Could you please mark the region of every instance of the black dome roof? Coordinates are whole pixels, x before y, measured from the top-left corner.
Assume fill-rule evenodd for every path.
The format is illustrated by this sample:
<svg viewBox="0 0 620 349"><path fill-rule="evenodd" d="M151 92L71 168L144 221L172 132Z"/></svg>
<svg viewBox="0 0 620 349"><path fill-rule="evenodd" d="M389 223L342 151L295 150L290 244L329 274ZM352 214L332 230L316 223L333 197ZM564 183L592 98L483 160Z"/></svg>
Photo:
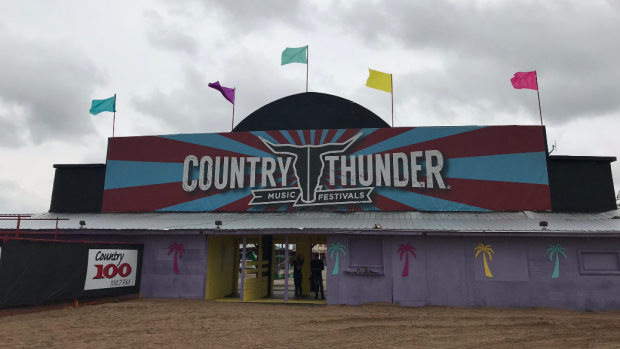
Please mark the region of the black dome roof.
<svg viewBox="0 0 620 349"><path fill-rule="evenodd" d="M375 114L355 102L336 96L322 93L308 92L285 97L270 103L260 108L249 115L234 128L233 132L285 130L330 129L361 128L386 128L390 127L387 123Z"/></svg>

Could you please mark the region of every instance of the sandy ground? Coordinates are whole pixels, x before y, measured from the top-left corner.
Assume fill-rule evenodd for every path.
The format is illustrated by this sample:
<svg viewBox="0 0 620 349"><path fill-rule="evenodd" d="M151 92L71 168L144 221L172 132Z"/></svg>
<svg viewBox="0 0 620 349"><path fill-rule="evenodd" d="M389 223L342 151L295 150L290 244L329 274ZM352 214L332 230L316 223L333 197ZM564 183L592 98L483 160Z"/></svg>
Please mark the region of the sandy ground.
<svg viewBox="0 0 620 349"><path fill-rule="evenodd" d="M372 304L358 307L248 304L176 299L144 299L139 300L5 317L0 318L0 347L123 348L133 347L200 348L399 348L407 347L428 348L620 348L620 312L587 313L552 309L531 309L515 310L486 308L478 309L439 307L407 308L389 304Z"/></svg>

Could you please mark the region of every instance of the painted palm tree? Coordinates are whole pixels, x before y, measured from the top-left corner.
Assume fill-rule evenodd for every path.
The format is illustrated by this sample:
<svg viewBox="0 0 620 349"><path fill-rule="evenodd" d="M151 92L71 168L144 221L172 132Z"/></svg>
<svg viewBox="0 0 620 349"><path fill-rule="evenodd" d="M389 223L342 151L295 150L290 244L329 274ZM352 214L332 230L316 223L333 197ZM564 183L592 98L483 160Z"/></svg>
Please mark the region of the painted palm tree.
<svg viewBox="0 0 620 349"><path fill-rule="evenodd" d="M336 275L338 274L339 266L339 252L343 252L341 253L346 256L345 247L342 243L339 242L335 244L331 244L328 250L333 261L334 257L334 252L336 253L336 257L334 267L332 274L332 275Z"/></svg>
<svg viewBox="0 0 620 349"><path fill-rule="evenodd" d="M220 248L221 260L221 272L223 272L223 266L225 257L226 249L225 244L222 244Z"/></svg>
<svg viewBox="0 0 620 349"><path fill-rule="evenodd" d="M174 253L174 266L173 271L175 274L179 274L177 259L182 259L182 254L185 252L183 244L179 244L175 242L173 242L173 244L169 246L169 250L168 255L170 255L173 251Z"/></svg>
<svg viewBox="0 0 620 349"><path fill-rule="evenodd" d="M492 255L495 252L491 249L491 245L485 245L481 243L479 243L477 247L473 250L477 252L475 256L476 259L481 252L483 253L484 268L485 270L485 276L489 278L493 277L487 263L486 256L487 254L489 257L489 261L492 261Z"/></svg>
<svg viewBox="0 0 620 349"><path fill-rule="evenodd" d="M568 258L567 257L565 253L566 249L561 246L561 244L556 244L558 245L549 245L549 249L545 252L548 253L551 261L553 260L553 256L555 253L555 267L552 276L553 279L559 277L559 252L563 255L566 260Z"/></svg>
<svg viewBox="0 0 620 349"><path fill-rule="evenodd" d="M416 253L415 255L416 248L411 245L411 243L407 243L406 245L399 245L399 250L398 248L397 253L400 253L400 258L401 262L403 259L403 255L405 255L405 265L403 270L402 277L405 277L409 275L409 269L408 267L409 263L408 256L410 252L412 254L415 259L416 257Z"/></svg>

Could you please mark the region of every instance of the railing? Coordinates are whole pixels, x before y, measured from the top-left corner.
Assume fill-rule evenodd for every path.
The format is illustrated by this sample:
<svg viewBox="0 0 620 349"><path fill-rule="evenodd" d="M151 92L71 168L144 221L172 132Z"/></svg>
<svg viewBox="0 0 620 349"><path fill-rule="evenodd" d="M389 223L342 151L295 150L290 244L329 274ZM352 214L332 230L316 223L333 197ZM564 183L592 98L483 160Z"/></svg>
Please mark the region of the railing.
<svg viewBox="0 0 620 349"><path fill-rule="evenodd" d="M59 221L70 220L66 218L31 218L32 215L26 215L18 214L16 215L0 215L0 220L16 220L17 222L16 230L13 232L0 232L0 235L4 235L4 242L8 241L8 235L15 234L15 238L19 238L20 233L24 234L28 234L29 232L20 230L20 226L22 221L42 220L52 221L56 221L55 230L53 233L34 233L37 235L43 235L54 234L54 240L57 240L58 232L58 225Z"/></svg>
<svg viewBox="0 0 620 349"><path fill-rule="evenodd" d="M250 274L267 272L269 269L268 267L264 267L264 266L269 264L269 261L246 261L245 263L246 267L245 270L245 274ZM249 269L247 267L249 266L257 266L257 268L253 268Z"/></svg>

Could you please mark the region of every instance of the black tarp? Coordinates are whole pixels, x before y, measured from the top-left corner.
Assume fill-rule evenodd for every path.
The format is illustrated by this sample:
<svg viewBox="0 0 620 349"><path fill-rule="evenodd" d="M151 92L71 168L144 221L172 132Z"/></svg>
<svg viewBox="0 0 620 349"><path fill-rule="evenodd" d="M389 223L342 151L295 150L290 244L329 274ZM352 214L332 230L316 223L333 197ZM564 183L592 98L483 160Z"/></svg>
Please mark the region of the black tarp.
<svg viewBox="0 0 620 349"><path fill-rule="evenodd" d="M72 242L25 240L0 241L0 308L23 306L36 306L54 302L91 297L114 297L139 293L142 264L143 244L137 244ZM105 249L114 250L137 250L137 265L135 276L135 286L130 286L85 290L85 285L90 249L97 250Z"/></svg>

